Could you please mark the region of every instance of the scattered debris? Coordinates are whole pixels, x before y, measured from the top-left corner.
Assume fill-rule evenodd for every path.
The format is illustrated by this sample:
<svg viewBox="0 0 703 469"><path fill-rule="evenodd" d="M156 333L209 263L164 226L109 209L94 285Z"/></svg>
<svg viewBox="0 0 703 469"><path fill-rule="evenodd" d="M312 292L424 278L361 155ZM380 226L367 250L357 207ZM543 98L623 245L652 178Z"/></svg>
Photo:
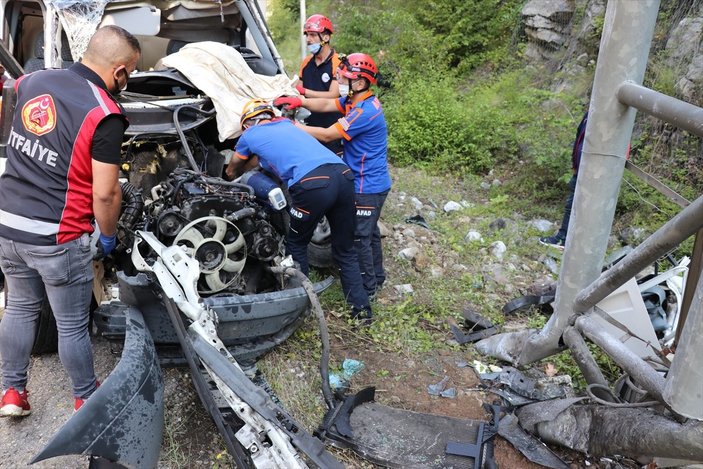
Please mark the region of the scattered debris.
<svg viewBox="0 0 703 469"><path fill-rule="evenodd" d="M569 466L555 454L543 443L535 437L529 434L518 425L518 418L511 414L507 414L501 420L498 430L498 434L509 442L517 449L528 459L533 462L554 469L569 469Z"/></svg>
<svg viewBox="0 0 703 469"><path fill-rule="evenodd" d="M403 259L410 260L411 260L416 257L419 251L420 250L416 247L408 247L410 248L401 249L403 250L399 251L398 256Z"/></svg>
<svg viewBox="0 0 703 469"><path fill-rule="evenodd" d="M507 225L506 220L502 218L497 218L489 224L489 229L493 232L505 229Z"/></svg>
<svg viewBox="0 0 703 469"><path fill-rule="evenodd" d="M498 432L501 409L499 405L491 405L483 404L484 409L492 413L492 418L490 424L481 423L479 427L475 443L459 442L447 442L445 451L447 454L473 458L474 462L473 469L486 468L498 468L493 458L494 457L493 438Z"/></svg>
<svg viewBox="0 0 703 469"><path fill-rule="evenodd" d="M505 367L496 380L501 385L505 385L521 396L536 400L545 400L559 398L569 397L574 394L571 385L571 379L568 375L549 377L534 379L528 377L517 369L510 367Z"/></svg>
<svg viewBox="0 0 703 469"><path fill-rule="evenodd" d="M363 362L353 359L348 359L348 358L343 361L341 373L331 372L329 375L329 379L330 385L333 390L344 390L349 389L351 378L356 374L362 370L365 366Z"/></svg>
<svg viewBox="0 0 703 469"><path fill-rule="evenodd" d="M457 393L455 388L448 388L446 387L449 381L449 376L445 376L439 383L433 384L428 385L428 392L430 395L443 397L450 398L456 398Z"/></svg>
<svg viewBox="0 0 703 469"><path fill-rule="evenodd" d="M501 260L507 250L507 248L504 242L502 241L496 241L492 243L491 242L490 248L491 254L498 259Z"/></svg>
<svg viewBox="0 0 703 469"><path fill-rule="evenodd" d="M555 298L556 290L556 284L554 284L535 295L527 295L513 299L502 307L502 311L504 315L508 316L519 312L531 306L539 307L540 311L545 314L551 314L553 311L551 305Z"/></svg>
<svg viewBox="0 0 703 469"><path fill-rule="evenodd" d="M544 257L541 262L550 272L556 275L558 275L559 271L559 266L554 258L550 256L544 256Z"/></svg>
<svg viewBox="0 0 703 469"><path fill-rule="evenodd" d="M539 231L540 233L544 233L552 231L554 224L550 221L542 219L536 219L529 221L529 224Z"/></svg>
<svg viewBox="0 0 703 469"><path fill-rule="evenodd" d="M415 210L419 210L418 211L422 209L424 204L418 198L413 196L410 200L411 203L415 209Z"/></svg>
<svg viewBox="0 0 703 469"><path fill-rule="evenodd" d="M469 330L469 334L464 333L452 318L448 318L450 329L454 335L456 340L460 344L464 344L474 342L491 336L497 333L498 329L494 326L492 322L482 316L469 308L465 308L463 312L465 328Z"/></svg>
<svg viewBox="0 0 703 469"><path fill-rule="evenodd" d="M430 228L427 222L422 215L418 215L420 214L414 216L406 218L405 221L407 223L415 224L423 227L429 230Z"/></svg>
<svg viewBox="0 0 703 469"><path fill-rule="evenodd" d="M470 230L465 236L464 239L465 241L472 242L476 241L483 242L483 238L479 231L474 230Z"/></svg>

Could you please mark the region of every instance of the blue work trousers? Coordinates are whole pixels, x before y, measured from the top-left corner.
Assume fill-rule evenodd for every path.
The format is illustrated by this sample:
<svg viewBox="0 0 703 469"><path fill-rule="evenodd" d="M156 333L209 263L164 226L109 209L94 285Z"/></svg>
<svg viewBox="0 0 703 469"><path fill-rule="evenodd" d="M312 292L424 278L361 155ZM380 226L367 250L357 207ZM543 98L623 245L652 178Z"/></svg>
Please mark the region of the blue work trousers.
<svg viewBox="0 0 703 469"><path fill-rule="evenodd" d="M565 203L564 210L563 219L559 230L556 235L559 239L564 240L566 239L574 199L575 191L577 180L577 175L573 175L567 185L569 190Z"/></svg>
<svg viewBox="0 0 703 469"><path fill-rule="evenodd" d="M325 164L308 173L298 182L289 187L292 203L289 211L291 216L290 228L286 241L287 251L300 266L302 272L308 275L309 269L307 248L316 226L322 217L326 216L330 226L331 236L332 255L338 267L343 293L348 303L357 310L369 309L369 298L362 285L359 264L354 246L355 213L354 196L354 175L345 164Z"/></svg>
<svg viewBox="0 0 703 469"><path fill-rule="evenodd" d="M372 296L381 288L386 278L383 263L383 255L380 232L378 222L388 191L372 194L355 193L357 223L355 235L355 244L364 288L368 295Z"/></svg>
<svg viewBox="0 0 703 469"><path fill-rule="evenodd" d="M0 237L0 263L8 290L7 305L0 324L0 353L2 376L2 384L5 389L12 387L19 390L26 389L30 359L45 291L55 318L58 330L59 357L73 384L73 397L88 398L96 388L96 381L91 344L88 327L93 278L92 261L89 234L84 234L79 238L59 245L47 246L32 245Z"/></svg>

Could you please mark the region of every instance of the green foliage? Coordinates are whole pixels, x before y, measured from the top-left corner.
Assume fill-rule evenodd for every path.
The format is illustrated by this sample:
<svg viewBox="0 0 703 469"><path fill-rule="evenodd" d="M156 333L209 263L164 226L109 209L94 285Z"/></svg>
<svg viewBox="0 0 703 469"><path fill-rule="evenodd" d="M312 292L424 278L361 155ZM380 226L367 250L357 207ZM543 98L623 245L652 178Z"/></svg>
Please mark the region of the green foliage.
<svg viewBox="0 0 703 469"><path fill-rule="evenodd" d="M567 174L570 168L570 149L575 129L581 117L581 111L570 112L574 99L531 88L529 75L521 72L496 76L491 83L474 86L464 94L457 94L458 80L448 75L427 75L425 80L401 81L393 94L385 96L386 110L389 127L389 153L395 164L417 164L434 168L438 171L481 174L498 165L512 163L522 159L541 168L550 181Z"/></svg>
<svg viewBox="0 0 703 469"><path fill-rule="evenodd" d="M418 8L416 13L420 24L434 33L435 37L447 45L447 65L463 74L488 61L497 61L508 56L507 51L513 30L520 25L520 11L524 3L522 0L475 0L471 2L458 2L454 0L431 0L423 3L422 8Z"/></svg>
<svg viewBox="0 0 703 469"><path fill-rule="evenodd" d="M485 172L490 169L491 155L490 149L482 145L480 141L491 129L485 127L486 122L479 122L469 119L470 112L455 95L454 82L450 77L429 75L427 80L423 81L410 80L399 87L393 96L388 96L387 117L389 128L393 129L389 135L389 152L393 161L398 164L425 164L430 163L438 169L448 169L454 171L466 170L472 172ZM476 112L473 117L487 117L485 113Z"/></svg>
<svg viewBox="0 0 703 469"><path fill-rule="evenodd" d="M426 352L435 348L438 344L431 332L422 327L418 327L423 321L433 321L433 315L431 311L416 303L411 297L406 300L390 308L382 309L377 308L374 313L375 319L368 332L369 336L375 341L383 344L393 350L401 350L405 349L415 352Z"/></svg>
<svg viewBox="0 0 703 469"><path fill-rule="evenodd" d="M334 38L335 47L339 51L347 53L356 52L364 52L370 54L376 61L380 72L386 81L392 82L403 77L408 81L415 81L429 73L446 71L446 43L433 36L431 32L422 26L418 21L412 10L405 10L406 6L400 2L389 0L382 0L378 2L368 3L362 8L350 2L341 4L339 8L340 27Z"/></svg>
<svg viewBox="0 0 703 469"><path fill-rule="evenodd" d="M291 0L270 0L269 7L272 12L267 21L270 30L278 51L283 60L286 71L290 77L297 73L301 58L301 36L299 16L298 2Z"/></svg>

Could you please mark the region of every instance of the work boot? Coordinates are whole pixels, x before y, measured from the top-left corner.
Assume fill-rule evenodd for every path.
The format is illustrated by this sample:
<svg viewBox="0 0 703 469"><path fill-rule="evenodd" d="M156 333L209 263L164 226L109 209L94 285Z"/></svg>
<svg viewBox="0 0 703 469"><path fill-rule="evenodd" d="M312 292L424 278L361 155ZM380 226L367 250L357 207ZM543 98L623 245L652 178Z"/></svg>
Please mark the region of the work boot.
<svg viewBox="0 0 703 469"><path fill-rule="evenodd" d="M26 389L21 393L12 387L9 387L4 393L0 403L0 417L10 416L11 417L23 417L29 415L31 412L30 406L28 402L28 393Z"/></svg>

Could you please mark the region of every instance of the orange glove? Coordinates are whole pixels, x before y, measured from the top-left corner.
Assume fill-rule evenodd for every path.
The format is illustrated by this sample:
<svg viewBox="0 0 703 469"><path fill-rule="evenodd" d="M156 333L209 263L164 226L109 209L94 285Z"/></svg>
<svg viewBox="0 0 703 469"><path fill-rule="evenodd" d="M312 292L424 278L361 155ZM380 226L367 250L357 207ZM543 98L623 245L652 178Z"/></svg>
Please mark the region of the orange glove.
<svg viewBox="0 0 703 469"><path fill-rule="evenodd" d="M299 97L289 96L284 96L277 98L273 101L273 105L278 108L282 108L286 110L290 110L295 109L302 106L302 101Z"/></svg>

